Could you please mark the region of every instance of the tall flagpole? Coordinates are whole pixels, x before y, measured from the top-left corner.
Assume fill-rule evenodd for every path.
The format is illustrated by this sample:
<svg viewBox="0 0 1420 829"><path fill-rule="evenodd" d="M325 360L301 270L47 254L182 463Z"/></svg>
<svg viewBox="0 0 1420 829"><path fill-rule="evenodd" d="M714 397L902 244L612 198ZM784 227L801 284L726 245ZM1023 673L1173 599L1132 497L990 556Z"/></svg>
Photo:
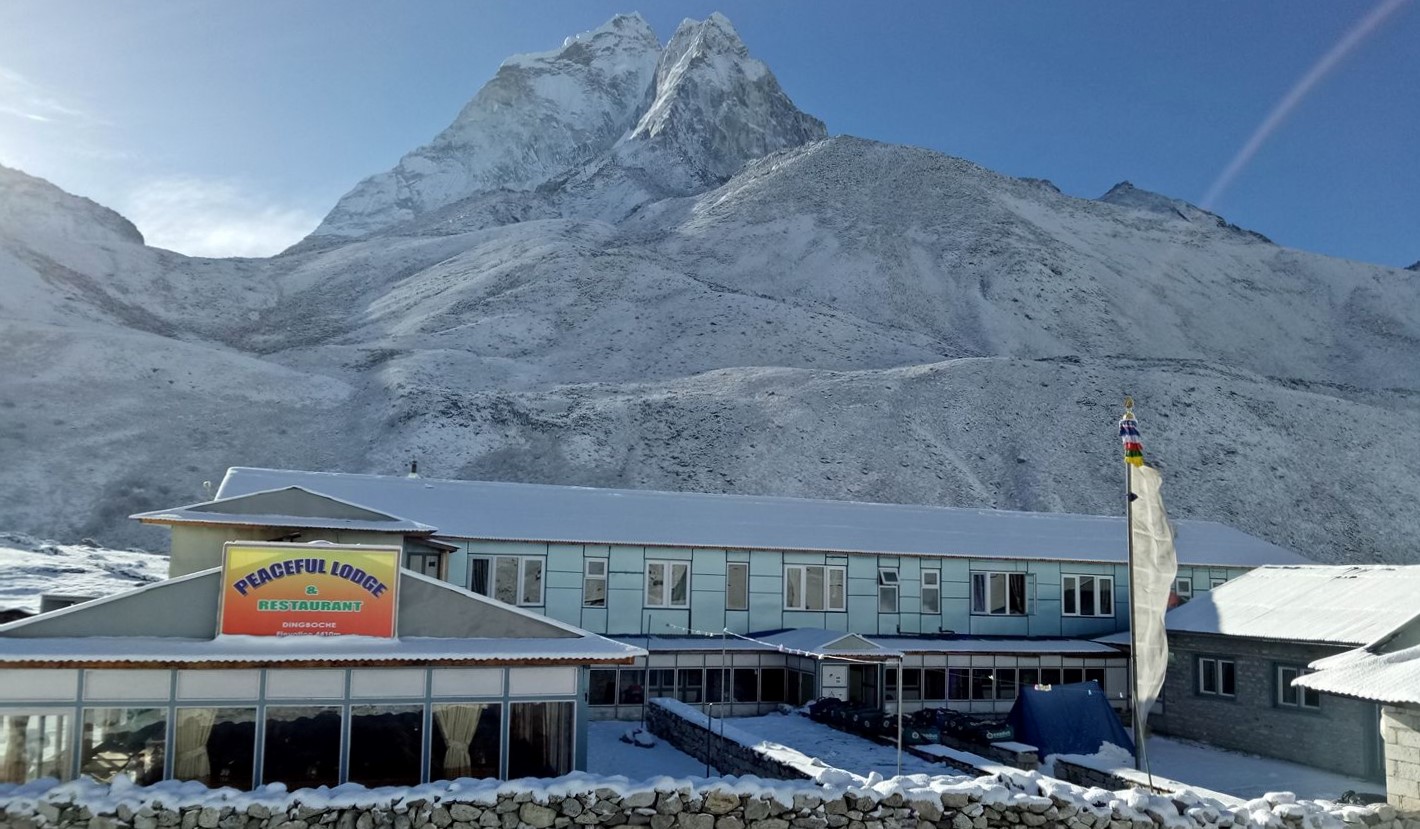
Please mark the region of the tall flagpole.
<svg viewBox="0 0 1420 829"><path fill-rule="evenodd" d="M1135 499L1132 484L1132 465L1126 456L1125 468L1126 520L1129 588L1128 595L1129 628L1130 636L1129 670L1131 719L1135 745L1135 769L1148 772L1146 724L1140 714L1137 668L1137 633L1135 621L1135 590L1136 586L1133 520L1133 503ZM1124 419L1133 420L1134 401L1131 395L1124 398Z"/></svg>

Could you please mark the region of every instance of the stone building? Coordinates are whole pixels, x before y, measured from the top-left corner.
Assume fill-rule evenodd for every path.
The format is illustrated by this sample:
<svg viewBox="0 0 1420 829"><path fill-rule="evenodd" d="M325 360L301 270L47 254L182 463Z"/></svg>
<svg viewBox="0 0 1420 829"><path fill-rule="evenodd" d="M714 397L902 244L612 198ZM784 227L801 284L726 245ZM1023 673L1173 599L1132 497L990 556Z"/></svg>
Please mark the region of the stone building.
<svg viewBox="0 0 1420 829"><path fill-rule="evenodd" d="M1151 716L1151 726L1160 733L1201 741L1231 749L1300 762L1352 776L1379 779L1384 771L1379 706L1363 697L1344 696L1309 682L1312 666L1373 641L1420 613L1415 597L1420 594L1420 566L1309 566L1261 567L1169 612L1166 617L1170 655L1162 703Z"/></svg>

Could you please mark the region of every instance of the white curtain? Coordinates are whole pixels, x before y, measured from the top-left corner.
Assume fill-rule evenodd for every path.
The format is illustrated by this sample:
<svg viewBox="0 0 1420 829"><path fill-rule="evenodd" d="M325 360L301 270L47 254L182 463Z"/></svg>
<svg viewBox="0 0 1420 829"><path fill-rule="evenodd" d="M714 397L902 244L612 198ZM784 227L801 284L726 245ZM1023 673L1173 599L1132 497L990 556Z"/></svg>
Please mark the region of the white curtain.
<svg viewBox="0 0 1420 829"><path fill-rule="evenodd" d="M216 709L197 708L193 709L179 709L176 736L176 755L174 773L176 779L201 781L210 785L211 769L207 744L216 719Z"/></svg>
<svg viewBox="0 0 1420 829"><path fill-rule="evenodd" d="M1139 711L1139 722L1146 722L1149 711L1157 699L1163 686L1168 657L1168 646L1164 620L1177 570L1177 562L1172 533L1161 495L1161 477L1153 467L1140 466L1131 469L1131 489L1136 498L1131 505L1133 556L1132 589L1135 673L1134 703Z"/></svg>
<svg viewBox="0 0 1420 829"><path fill-rule="evenodd" d="M0 759L0 783L26 783L27 773L26 728L29 720L28 716L13 715L6 718L8 725L6 730L4 752Z"/></svg>
<svg viewBox="0 0 1420 829"><path fill-rule="evenodd" d="M470 753L470 745L476 733L485 705L481 704L455 704L435 707L435 720L446 744L444 763L444 778L449 780L472 775L472 759Z"/></svg>

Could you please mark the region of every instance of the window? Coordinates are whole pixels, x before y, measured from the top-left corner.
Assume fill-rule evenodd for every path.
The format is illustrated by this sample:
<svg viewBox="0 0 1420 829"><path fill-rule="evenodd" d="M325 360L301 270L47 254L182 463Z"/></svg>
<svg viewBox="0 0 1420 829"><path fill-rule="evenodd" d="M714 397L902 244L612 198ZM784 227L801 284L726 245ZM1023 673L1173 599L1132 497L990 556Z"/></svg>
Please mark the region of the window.
<svg viewBox="0 0 1420 829"><path fill-rule="evenodd" d="M423 705L353 705L350 710L348 780L369 787L418 785L421 777L423 733Z"/></svg>
<svg viewBox="0 0 1420 829"><path fill-rule="evenodd" d="M256 724L256 708L177 708L174 740L174 780L198 780L210 788L229 787L245 790L253 788Z"/></svg>
<svg viewBox="0 0 1420 829"><path fill-rule="evenodd" d="M1175 580L1174 588L1174 592L1177 597L1179 604L1185 603L1191 599L1193 595L1193 589L1192 578L1179 578Z"/></svg>
<svg viewBox="0 0 1420 829"><path fill-rule="evenodd" d="M704 670L697 668L680 668L678 674L677 699L686 703L697 704L702 702L703 694Z"/></svg>
<svg viewBox="0 0 1420 829"><path fill-rule="evenodd" d="M996 686L996 699L1014 699L1017 695L1017 671L1013 668L999 668L994 671Z"/></svg>
<svg viewBox="0 0 1420 829"><path fill-rule="evenodd" d="M501 705L494 703L433 704L433 728L430 742L429 777L431 781L453 780L463 777L486 779L498 777L501 748Z"/></svg>
<svg viewBox="0 0 1420 829"><path fill-rule="evenodd" d="M506 603L525 606L543 605L543 557L495 556L494 557L470 557L470 590Z"/></svg>
<svg viewBox="0 0 1420 829"><path fill-rule="evenodd" d="M675 669L650 669L648 692L651 698L661 697L670 698L674 697Z"/></svg>
<svg viewBox="0 0 1420 829"><path fill-rule="evenodd" d="M948 700L970 700L970 689L971 685L970 670L966 668L948 668Z"/></svg>
<svg viewBox="0 0 1420 829"><path fill-rule="evenodd" d="M973 573L971 578L972 590L972 613L992 615L1027 615L1027 573L993 573Z"/></svg>
<svg viewBox="0 0 1420 829"><path fill-rule="evenodd" d="M898 613L899 577L897 569L893 568L879 568L878 573L878 607L880 613Z"/></svg>
<svg viewBox="0 0 1420 829"><path fill-rule="evenodd" d="M747 610L749 602L748 597L749 567L748 563L740 562L727 563L726 580L726 610Z"/></svg>
<svg viewBox="0 0 1420 829"><path fill-rule="evenodd" d="M616 669L593 669L589 671L588 692L588 704L592 706L610 706L615 704L617 673Z"/></svg>
<svg viewBox="0 0 1420 829"><path fill-rule="evenodd" d="M599 558L589 558L584 563L583 607L601 608L606 606L607 586L607 570L608 560Z"/></svg>
<svg viewBox="0 0 1420 829"><path fill-rule="evenodd" d="M440 569L441 555L436 553L424 553L410 552L406 554L405 567L418 573L434 578L441 578Z"/></svg>
<svg viewBox="0 0 1420 829"><path fill-rule="evenodd" d="M1214 589L1226 583L1228 579L1225 577L1219 577L1215 576L1210 578L1210 589Z"/></svg>
<svg viewBox="0 0 1420 829"><path fill-rule="evenodd" d="M1294 687L1291 682L1309 671L1299 666L1277 665L1277 704L1283 706L1316 710L1321 706L1320 693L1314 689Z"/></svg>
<svg viewBox="0 0 1420 829"><path fill-rule="evenodd" d="M89 708L84 710L80 773L101 782L108 782L119 772L130 773L139 785L147 785L163 780L167 708Z"/></svg>
<svg viewBox="0 0 1420 829"><path fill-rule="evenodd" d="M907 701L918 701L923 699L922 690L922 668L905 668L902 672L902 700ZM895 701L897 693L898 674L898 668L886 668L885 673L885 691L884 696L887 701Z"/></svg>
<svg viewBox="0 0 1420 829"><path fill-rule="evenodd" d="M641 669L624 669L619 671L618 692L618 703L625 705L638 705L644 703L645 693L645 672Z"/></svg>
<svg viewBox="0 0 1420 829"><path fill-rule="evenodd" d="M761 700L765 702L786 702L786 670L782 668L762 668L761 673Z"/></svg>
<svg viewBox="0 0 1420 829"><path fill-rule="evenodd" d="M732 690L734 702L757 702L759 698L759 683L758 670L753 668L736 668L733 672L733 683Z"/></svg>
<svg viewBox="0 0 1420 829"><path fill-rule="evenodd" d="M991 700L995 698L995 681L994 670L990 668L973 668L971 672L971 700Z"/></svg>
<svg viewBox="0 0 1420 829"><path fill-rule="evenodd" d="M645 607L678 608L687 608L689 604L689 562L648 561L646 566Z"/></svg>
<svg viewBox="0 0 1420 829"><path fill-rule="evenodd" d="M1023 688L1036 686L1040 681L1040 672L1038 668L1020 668L1018 672L1019 685Z"/></svg>
<svg viewBox="0 0 1420 829"><path fill-rule="evenodd" d="M527 777L556 777L569 773L572 769L573 757L575 704L571 702L520 702L510 704L509 730L508 779Z"/></svg>
<svg viewBox="0 0 1420 829"><path fill-rule="evenodd" d="M940 570L923 570L921 577L921 613L936 615L941 613L941 605Z"/></svg>
<svg viewBox="0 0 1420 829"><path fill-rule="evenodd" d="M1102 690L1106 690L1105 680L1106 672L1104 668L1086 668L1084 671L1084 682L1095 681Z"/></svg>
<svg viewBox="0 0 1420 829"><path fill-rule="evenodd" d="M262 779L267 782L280 781L294 789L337 785L341 750L342 711L337 706L268 706L266 710L265 745Z"/></svg>
<svg viewBox="0 0 1420 829"><path fill-rule="evenodd" d="M0 741L0 783L22 783L52 776L62 780L68 779L70 771L69 737L72 733L73 715L47 710L0 713L0 734L5 735Z"/></svg>
<svg viewBox="0 0 1420 829"><path fill-rule="evenodd" d="M845 588L846 580L846 568L839 566L801 565L790 565L785 567L785 610L834 611L844 611L846 606Z"/></svg>
<svg viewBox="0 0 1420 829"><path fill-rule="evenodd" d="M1198 662L1198 693L1205 695L1235 697L1235 664L1233 660L1199 657Z"/></svg>
<svg viewBox="0 0 1420 829"><path fill-rule="evenodd" d="M1113 594L1113 576L1064 575L1062 579L1062 614L1066 616L1099 617L1114 617Z"/></svg>
<svg viewBox="0 0 1420 829"><path fill-rule="evenodd" d="M939 701L947 699L946 668L929 668L924 670L923 698L927 700Z"/></svg>

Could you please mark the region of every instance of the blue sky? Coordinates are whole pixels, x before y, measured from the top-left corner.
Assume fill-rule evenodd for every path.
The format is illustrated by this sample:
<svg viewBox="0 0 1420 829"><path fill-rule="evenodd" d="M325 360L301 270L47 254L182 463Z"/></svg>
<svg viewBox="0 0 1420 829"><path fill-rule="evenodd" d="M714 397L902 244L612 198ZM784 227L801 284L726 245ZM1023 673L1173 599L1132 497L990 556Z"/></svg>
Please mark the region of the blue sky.
<svg viewBox="0 0 1420 829"><path fill-rule="evenodd" d="M1270 112L1361 19L1383 13L1383 21L1314 83L1211 204L1223 216L1290 246L1400 267L1420 256L1420 0L1109 2L802 2L798 0L695 2L524 0L514 3L419 2L158 0L93 2L0 0L0 160L119 210L134 219L154 244L207 254L265 253L281 248L308 232L343 192L438 133L510 53L545 50L621 11L640 10L664 41L681 19L720 10L731 18L753 53L768 63L799 107L825 120L831 132L928 147L1010 174L1048 178L1073 196L1096 197L1121 179L1200 204Z"/></svg>

